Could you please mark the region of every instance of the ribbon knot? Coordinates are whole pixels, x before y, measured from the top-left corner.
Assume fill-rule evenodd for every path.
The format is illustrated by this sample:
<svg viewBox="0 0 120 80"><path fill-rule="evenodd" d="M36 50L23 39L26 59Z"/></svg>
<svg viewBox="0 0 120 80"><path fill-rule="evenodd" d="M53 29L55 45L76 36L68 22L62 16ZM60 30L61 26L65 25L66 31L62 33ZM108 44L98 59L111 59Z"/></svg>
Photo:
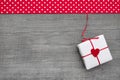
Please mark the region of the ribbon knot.
<svg viewBox="0 0 120 80"><path fill-rule="evenodd" d="M82 42L93 39L99 39L99 37L95 37L93 38L84 38L83 37Z"/></svg>

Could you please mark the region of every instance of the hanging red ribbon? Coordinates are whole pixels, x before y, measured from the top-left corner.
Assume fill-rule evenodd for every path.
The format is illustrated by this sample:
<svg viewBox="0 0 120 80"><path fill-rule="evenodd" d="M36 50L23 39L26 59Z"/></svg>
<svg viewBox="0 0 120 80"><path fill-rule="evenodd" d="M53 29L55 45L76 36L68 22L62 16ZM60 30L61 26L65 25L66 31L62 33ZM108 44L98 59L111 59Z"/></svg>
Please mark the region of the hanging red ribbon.
<svg viewBox="0 0 120 80"><path fill-rule="evenodd" d="M88 22L88 14L86 14L86 23L82 32L82 35L80 36L84 37L85 32L87 28Z"/></svg>

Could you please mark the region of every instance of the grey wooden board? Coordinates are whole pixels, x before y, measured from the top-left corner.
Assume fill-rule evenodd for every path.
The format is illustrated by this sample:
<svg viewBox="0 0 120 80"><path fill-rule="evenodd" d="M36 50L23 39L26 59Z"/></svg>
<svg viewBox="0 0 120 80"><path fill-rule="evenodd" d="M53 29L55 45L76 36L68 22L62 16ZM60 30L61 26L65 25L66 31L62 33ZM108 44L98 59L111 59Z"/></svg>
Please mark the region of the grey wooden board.
<svg viewBox="0 0 120 80"><path fill-rule="evenodd" d="M104 34L110 48L113 57L113 61L110 62L95 68L88 71L85 68L82 61L77 48L77 44L80 43L81 37L81 32L85 24L86 19L84 14L81 15L77 14L67 14L65 15L61 14L55 15L57 14L46 14L44 15L38 14L34 15L0 15L0 80L120 80L120 15L118 14L90 14L89 17L89 21L86 36L89 37L98 36L96 35Z"/></svg>

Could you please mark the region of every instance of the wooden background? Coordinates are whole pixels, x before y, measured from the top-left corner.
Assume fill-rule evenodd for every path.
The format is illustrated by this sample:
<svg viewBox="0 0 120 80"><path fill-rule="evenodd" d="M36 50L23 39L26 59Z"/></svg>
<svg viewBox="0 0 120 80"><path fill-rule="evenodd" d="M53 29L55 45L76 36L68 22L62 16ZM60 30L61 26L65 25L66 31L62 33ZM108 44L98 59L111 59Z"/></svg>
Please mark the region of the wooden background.
<svg viewBox="0 0 120 80"><path fill-rule="evenodd" d="M98 36L96 35L104 34L111 51L113 57L113 61L110 62L95 68L88 71L85 68L83 64L77 48L77 44L80 43L81 37L81 33L82 29L85 24L86 18L84 14L80 15L76 14L65 14L67 15L59 14L60 15L53 14L49 15L49 14L40 15L42 14L37 14L35 15L0 15L0 80L120 80L120 15L118 14L100 14L94 15L90 14L89 17L89 24L87 30L86 36L89 37Z"/></svg>

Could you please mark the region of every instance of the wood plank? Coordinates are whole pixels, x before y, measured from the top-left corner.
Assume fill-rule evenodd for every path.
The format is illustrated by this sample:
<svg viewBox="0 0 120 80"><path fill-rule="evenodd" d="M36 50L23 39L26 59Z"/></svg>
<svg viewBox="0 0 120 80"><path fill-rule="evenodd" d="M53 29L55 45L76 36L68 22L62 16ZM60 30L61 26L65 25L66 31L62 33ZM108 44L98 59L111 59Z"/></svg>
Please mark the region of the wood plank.
<svg viewBox="0 0 120 80"><path fill-rule="evenodd" d="M9 27L9 26L14 28L17 27L18 29L25 28L33 28L33 29L35 28L43 30L45 29L46 30L58 30L56 31L62 30L66 30L73 29L71 30L78 29L82 29L85 24L86 20L85 15L0 15L0 21L1 27ZM89 15L89 21L88 26L89 24L89 29L120 29L120 27L119 14L113 15L115 14L111 15L108 15L100 14L98 15Z"/></svg>

